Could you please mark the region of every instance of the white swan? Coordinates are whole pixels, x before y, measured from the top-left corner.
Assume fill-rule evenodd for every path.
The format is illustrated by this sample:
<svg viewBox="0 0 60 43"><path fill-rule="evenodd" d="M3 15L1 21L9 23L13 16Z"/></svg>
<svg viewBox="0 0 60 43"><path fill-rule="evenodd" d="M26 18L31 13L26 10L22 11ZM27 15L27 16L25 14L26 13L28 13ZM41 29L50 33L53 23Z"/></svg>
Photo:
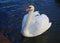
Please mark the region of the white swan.
<svg viewBox="0 0 60 43"><path fill-rule="evenodd" d="M28 37L34 37L40 35L49 29L52 23L48 21L50 20L49 19L45 14L41 14L41 16L38 11L35 11L34 13L34 6L32 5L30 5L26 10L30 12L24 16L22 23L22 28L21 32L23 36Z"/></svg>

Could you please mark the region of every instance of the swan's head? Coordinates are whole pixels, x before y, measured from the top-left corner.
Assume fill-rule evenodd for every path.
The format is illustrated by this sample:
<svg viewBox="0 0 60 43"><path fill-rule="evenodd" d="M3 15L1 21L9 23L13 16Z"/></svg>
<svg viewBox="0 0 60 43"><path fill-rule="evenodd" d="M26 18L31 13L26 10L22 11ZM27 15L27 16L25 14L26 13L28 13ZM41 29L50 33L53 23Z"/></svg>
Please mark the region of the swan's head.
<svg viewBox="0 0 60 43"><path fill-rule="evenodd" d="M31 5L25 10L28 11L34 11L34 7L35 6Z"/></svg>

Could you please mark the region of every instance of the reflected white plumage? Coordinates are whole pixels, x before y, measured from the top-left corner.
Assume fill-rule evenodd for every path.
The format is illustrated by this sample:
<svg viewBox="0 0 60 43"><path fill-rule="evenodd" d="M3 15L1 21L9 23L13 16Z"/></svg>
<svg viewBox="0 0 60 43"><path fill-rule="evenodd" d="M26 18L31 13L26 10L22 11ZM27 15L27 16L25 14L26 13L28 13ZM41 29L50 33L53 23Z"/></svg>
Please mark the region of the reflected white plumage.
<svg viewBox="0 0 60 43"><path fill-rule="evenodd" d="M24 16L22 23L22 28L21 32L23 36L28 37L34 37L40 35L46 31L50 28L52 23L50 22L49 21L49 17L48 19L47 15L43 14L39 14L39 11L34 11L34 9L35 9L33 5L30 5L26 10L30 12Z"/></svg>

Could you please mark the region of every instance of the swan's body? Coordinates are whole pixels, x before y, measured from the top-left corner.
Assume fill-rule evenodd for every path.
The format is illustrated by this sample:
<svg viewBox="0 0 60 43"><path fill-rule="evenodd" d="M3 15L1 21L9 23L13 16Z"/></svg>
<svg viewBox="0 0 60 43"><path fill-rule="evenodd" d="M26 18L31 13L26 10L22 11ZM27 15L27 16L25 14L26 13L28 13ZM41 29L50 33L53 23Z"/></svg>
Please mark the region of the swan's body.
<svg viewBox="0 0 60 43"><path fill-rule="evenodd" d="M35 11L30 11L29 13L25 15L23 20L22 23L22 31L21 29L22 34L26 37L34 37L40 35L49 29L51 25L51 22L49 22L49 18L44 14L42 14L40 15L38 11L33 12Z"/></svg>

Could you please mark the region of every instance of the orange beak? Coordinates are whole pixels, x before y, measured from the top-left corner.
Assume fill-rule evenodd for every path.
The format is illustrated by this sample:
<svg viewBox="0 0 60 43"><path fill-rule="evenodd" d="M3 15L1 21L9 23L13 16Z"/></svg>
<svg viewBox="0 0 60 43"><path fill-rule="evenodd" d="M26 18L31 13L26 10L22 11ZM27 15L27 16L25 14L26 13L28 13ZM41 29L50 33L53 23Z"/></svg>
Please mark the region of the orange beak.
<svg viewBox="0 0 60 43"><path fill-rule="evenodd" d="M30 10L29 6L27 9L26 7L26 11L30 11Z"/></svg>

